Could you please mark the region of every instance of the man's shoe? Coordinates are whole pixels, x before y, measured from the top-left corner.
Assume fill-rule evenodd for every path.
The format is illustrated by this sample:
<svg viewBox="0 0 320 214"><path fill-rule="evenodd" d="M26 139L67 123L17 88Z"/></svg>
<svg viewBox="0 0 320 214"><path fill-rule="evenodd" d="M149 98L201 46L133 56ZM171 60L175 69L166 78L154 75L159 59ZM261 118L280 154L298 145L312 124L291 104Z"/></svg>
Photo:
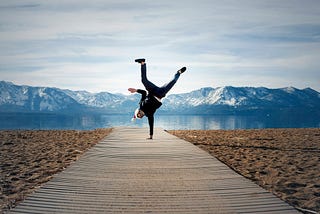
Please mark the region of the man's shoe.
<svg viewBox="0 0 320 214"><path fill-rule="evenodd" d="M183 73L186 71L186 67L182 67L179 71L178 69L178 73L182 74Z"/></svg>
<svg viewBox="0 0 320 214"><path fill-rule="evenodd" d="M140 63L145 62L145 59L143 58L139 59L135 59L135 62Z"/></svg>

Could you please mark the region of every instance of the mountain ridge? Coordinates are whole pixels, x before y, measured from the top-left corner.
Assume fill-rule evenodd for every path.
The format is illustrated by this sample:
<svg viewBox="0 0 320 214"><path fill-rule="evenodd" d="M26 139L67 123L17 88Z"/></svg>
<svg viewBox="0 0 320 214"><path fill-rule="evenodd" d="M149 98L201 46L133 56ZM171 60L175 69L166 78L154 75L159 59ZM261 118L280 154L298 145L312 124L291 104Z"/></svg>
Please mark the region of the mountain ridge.
<svg viewBox="0 0 320 214"><path fill-rule="evenodd" d="M206 87L186 93L176 94L171 94L163 99L163 105L158 111L165 114L232 114L262 110L287 110L308 111L316 112L320 116L320 93L311 88L299 89L292 87L288 87L273 89L262 87L241 87L225 86L216 88L210 87ZM0 81L0 112L49 112L82 113L89 113L124 114L131 113L138 105L140 98L139 94L130 95L116 94L106 92L92 93L85 91L75 91L50 87L37 87L22 85L16 85L12 82Z"/></svg>

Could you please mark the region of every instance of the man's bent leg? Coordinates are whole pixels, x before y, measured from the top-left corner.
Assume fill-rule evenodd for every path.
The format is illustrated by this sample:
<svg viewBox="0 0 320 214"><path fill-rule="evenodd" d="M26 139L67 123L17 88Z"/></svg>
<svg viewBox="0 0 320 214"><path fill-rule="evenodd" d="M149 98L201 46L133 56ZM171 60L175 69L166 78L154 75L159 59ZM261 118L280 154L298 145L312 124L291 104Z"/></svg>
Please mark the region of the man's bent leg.
<svg viewBox="0 0 320 214"><path fill-rule="evenodd" d="M178 71L174 76L174 77L171 81L160 88L160 97L158 98L162 98L166 96L166 95L171 89L175 84L179 78L180 77L180 73Z"/></svg>

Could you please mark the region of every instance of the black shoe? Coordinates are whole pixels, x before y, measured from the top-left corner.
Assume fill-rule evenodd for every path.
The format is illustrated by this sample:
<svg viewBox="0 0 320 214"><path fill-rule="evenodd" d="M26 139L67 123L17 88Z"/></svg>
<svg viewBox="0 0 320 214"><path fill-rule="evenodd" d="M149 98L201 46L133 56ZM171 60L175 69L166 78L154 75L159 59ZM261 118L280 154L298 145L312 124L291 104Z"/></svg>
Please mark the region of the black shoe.
<svg viewBox="0 0 320 214"><path fill-rule="evenodd" d="M145 62L145 59L143 58L139 59L135 59L135 62L140 63Z"/></svg>
<svg viewBox="0 0 320 214"><path fill-rule="evenodd" d="M186 71L186 67L182 67L179 71L178 69L178 73L182 74L183 73Z"/></svg>

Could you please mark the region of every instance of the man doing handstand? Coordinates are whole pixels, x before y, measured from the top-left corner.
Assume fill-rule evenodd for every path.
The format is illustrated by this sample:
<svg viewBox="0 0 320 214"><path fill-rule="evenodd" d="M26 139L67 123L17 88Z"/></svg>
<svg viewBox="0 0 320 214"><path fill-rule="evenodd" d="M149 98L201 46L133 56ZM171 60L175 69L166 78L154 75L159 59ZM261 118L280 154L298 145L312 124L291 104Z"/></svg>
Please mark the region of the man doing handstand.
<svg viewBox="0 0 320 214"><path fill-rule="evenodd" d="M131 88L127 89L132 93L139 93L142 95L141 99L139 103L139 107L135 113L135 117L141 118L145 115L148 119L149 127L149 131L150 137L146 139L153 139L154 118L154 114L156 111L162 104L161 100L175 84L179 78L182 73L186 71L186 66L177 71L172 80L168 83L161 87L159 87L154 84L147 79L146 70L146 66L145 59L137 59L134 61L141 64L141 80L147 91L139 89Z"/></svg>

